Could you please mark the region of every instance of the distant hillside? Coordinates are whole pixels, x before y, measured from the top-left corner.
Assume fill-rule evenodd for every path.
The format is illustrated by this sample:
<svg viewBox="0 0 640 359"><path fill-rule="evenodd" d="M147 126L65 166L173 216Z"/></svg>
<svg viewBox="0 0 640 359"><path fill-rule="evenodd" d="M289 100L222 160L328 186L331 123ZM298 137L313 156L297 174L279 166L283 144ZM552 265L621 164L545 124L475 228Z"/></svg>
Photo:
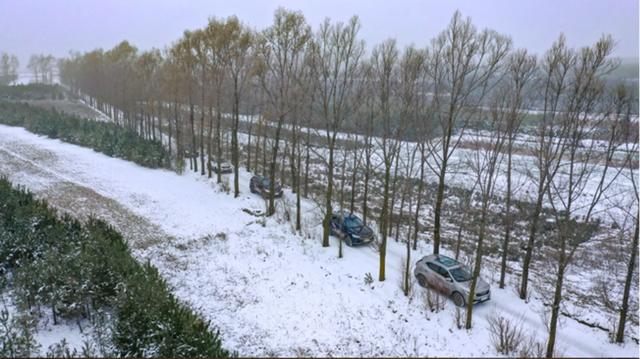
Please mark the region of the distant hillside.
<svg viewBox="0 0 640 359"><path fill-rule="evenodd" d="M639 70L639 63L638 58L630 59L621 59L621 62L618 68L608 75L608 79L613 82L622 81L635 82L637 83L640 75Z"/></svg>

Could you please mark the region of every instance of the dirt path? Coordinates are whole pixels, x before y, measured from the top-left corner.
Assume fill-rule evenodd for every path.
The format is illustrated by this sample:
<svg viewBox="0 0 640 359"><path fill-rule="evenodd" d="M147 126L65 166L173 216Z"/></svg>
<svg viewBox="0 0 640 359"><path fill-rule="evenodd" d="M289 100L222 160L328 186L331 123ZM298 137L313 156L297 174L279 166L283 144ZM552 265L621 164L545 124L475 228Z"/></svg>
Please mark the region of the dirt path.
<svg viewBox="0 0 640 359"><path fill-rule="evenodd" d="M133 213L117 202L98 193L92 189L78 184L66 176L51 169L59 159L53 152L22 144L16 141L7 141L0 148L0 176L6 176L15 184L24 186L28 183L28 187L37 197L46 199L48 203L60 210L80 219L85 219L91 216L104 220L119 229L134 251L141 251L163 242L170 241L171 237L160 228L149 221Z"/></svg>

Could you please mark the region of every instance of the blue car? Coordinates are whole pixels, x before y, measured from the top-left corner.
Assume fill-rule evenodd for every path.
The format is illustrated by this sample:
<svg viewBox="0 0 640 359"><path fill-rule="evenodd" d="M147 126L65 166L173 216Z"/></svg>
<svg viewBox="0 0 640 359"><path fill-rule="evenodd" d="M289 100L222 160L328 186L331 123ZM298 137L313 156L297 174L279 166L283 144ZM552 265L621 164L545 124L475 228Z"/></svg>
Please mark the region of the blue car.
<svg viewBox="0 0 640 359"><path fill-rule="evenodd" d="M375 240L374 232L371 228L365 225L360 218L353 214L348 212L339 213L333 214L330 223L330 231L331 235L341 238L349 246L358 246L367 244Z"/></svg>

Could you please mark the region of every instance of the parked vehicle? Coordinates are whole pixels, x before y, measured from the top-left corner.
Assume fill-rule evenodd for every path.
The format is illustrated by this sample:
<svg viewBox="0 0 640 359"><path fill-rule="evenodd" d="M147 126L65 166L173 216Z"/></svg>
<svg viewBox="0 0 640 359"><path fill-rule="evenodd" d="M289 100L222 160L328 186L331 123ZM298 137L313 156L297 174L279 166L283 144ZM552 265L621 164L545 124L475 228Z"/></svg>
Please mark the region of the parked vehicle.
<svg viewBox="0 0 640 359"><path fill-rule="evenodd" d="M229 162L225 160L221 160L220 165L220 172L221 174L232 173L233 171L233 167ZM212 162L212 169L215 173L219 172L217 159Z"/></svg>
<svg viewBox="0 0 640 359"><path fill-rule="evenodd" d="M265 176L256 175L251 178L250 183L250 189L251 193L255 193L260 194L263 198L268 198L270 194L270 182L269 178ZM281 186L277 181L274 186L275 190L275 197L277 198L282 197L283 191Z"/></svg>
<svg viewBox="0 0 640 359"><path fill-rule="evenodd" d="M375 239L374 233L372 229L364 224L360 218L353 214L348 212L339 213L333 214L330 223L330 231L331 235L338 237L344 240L348 246L358 246L367 244L371 242Z"/></svg>
<svg viewBox="0 0 640 359"><path fill-rule="evenodd" d="M453 259L442 255L428 255L419 260L415 265L414 274L422 287L429 286L452 298L456 306L464 306L469 296L469 292L472 278L472 274L468 267ZM474 300L474 304L490 300L491 296L489 284L483 278L478 278Z"/></svg>

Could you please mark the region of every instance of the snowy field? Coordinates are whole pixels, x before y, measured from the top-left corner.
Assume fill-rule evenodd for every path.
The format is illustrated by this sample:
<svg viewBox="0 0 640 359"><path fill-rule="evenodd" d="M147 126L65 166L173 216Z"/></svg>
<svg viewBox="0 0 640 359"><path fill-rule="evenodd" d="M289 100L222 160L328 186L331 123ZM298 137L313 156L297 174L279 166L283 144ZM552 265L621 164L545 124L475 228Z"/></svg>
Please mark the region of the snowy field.
<svg viewBox="0 0 640 359"><path fill-rule="evenodd" d="M456 329L454 305L448 301L443 311L434 314L425 306L423 296L425 290L416 286L411 296L405 297L400 288L400 275L405 246L390 240L387 256L387 281L365 284L365 274L370 273L377 278L378 254L373 247L357 248L344 247L345 257L337 260L337 244L334 238L330 248L322 248L320 242L320 221L312 203L303 202L303 235L294 234L291 224L282 219L282 213L265 221L246 213L243 209L264 210L264 201L248 192L249 174L241 170L241 197L235 199L210 180L191 173L179 175L169 171L143 168L130 162L108 157L92 150L35 135L20 128L0 126L0 174L7 175L12 182L25 186L65 210L80 216L92 213L114 224L129 240L135 255L142 260L149 259L169 282L178 297L188 303L220 328L224 345L242 355L327 356L417 355L422 356L495 356L486 319L499 313L521 323L527 335L544 344L547 330L541 314L543 304L533 295L529 303L522 302L515 293L516 277L509 277L507 289L501 290L492 282L492 301L476 306L474 313L474 328L470 331ZM605 332L585 326L565 317L560 324L557 353L568 356L638 356L638 345L629 339L624 346L611 344ZM418 251L412 253L412 262L431 251L430 246L421 242ZM154 232L138 236L141 223L148 223ZM122 213L130 213L135 221L128 224ZM284 201L292 201L293 195L287 191ZM495 278L495 273L484 272L485 278ZM72 202L67 195L76 196Z"/></svg>

